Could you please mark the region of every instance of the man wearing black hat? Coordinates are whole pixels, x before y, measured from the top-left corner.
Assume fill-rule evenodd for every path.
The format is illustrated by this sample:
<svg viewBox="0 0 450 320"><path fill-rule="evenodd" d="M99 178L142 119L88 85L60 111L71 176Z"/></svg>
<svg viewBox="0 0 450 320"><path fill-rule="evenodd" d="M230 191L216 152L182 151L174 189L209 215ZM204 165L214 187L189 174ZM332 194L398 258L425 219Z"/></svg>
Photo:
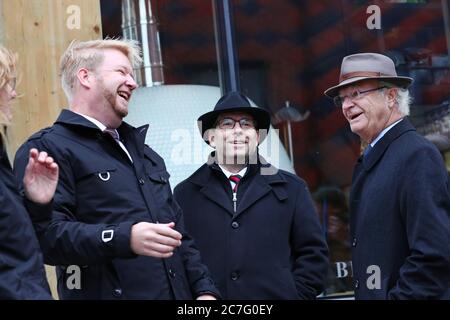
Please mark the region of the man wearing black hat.
<svg viewBox="0 0 450 320"><path fill-rule="evenodd" d="M174 196L184 211L186 229L193 236L205 262L211 272L224 299L313 299L322 292L328 265L326 245L306 183L294 175L267 164L258 154L258 145L264 138L270 126L270 116L265 110L251 106L247 98L238 92L230 92L220 99L213 110L201 116L198 120L200 132L205 140L215 149L207 163L175 188Z"/></svg>
<svg viewBox="0 0 450 320"><path fill-rule="evenodd" d="M448 176L442 158L434 145L419 135L406 117L409 113L409 96L407 88L412 82L411 78L398 76L393 62L389 57L374 53L361 53L345 57L342 62L339 84L325 91L325 95L334 99L335 104L340 107L351 128L368 146L355 165L350 201L352 257L355 293L356 299L431 299L450 298L450 197Z"/></svg>

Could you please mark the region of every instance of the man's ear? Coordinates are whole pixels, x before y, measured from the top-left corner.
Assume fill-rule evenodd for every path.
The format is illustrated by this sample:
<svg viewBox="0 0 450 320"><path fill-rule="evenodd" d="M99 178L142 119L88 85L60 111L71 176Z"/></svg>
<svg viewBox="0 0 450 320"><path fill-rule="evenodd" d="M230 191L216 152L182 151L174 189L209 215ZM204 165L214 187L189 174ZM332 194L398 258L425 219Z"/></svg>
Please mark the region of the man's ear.
<svg viewBox="0 0 450 320"><path fill-rule="evenodd" d="M215 149L216 148L215 139L215 129L213 128L209 129L208 129L205 134L207 135L207 140L208 138L209 145Z"/></svg>
<svg viewBox="0 0 450 320"><path fill-rule="evenodd" d="M80 68L77 73L76 75L80 85L86 88L90 88L92 85L91 80L92 74L88 69L84 68Z"/></svg>
<svg viewBox="0 0 450 320"><path fill-rule="evenodd" d="M396 98L398 94L397 88L388 88L386 96L387 96L388 106L388 108L392 109L395 105L396 101Z"/></svg>

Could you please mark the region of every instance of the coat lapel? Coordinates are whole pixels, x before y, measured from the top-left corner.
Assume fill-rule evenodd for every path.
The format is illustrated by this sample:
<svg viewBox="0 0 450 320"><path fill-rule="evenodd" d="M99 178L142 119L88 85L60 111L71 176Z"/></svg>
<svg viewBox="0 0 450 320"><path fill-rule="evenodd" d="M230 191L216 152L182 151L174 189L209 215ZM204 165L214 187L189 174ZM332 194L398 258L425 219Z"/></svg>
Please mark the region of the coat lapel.
<svg viewBox="0 0 450 320"><path fill-rule="evenodd" d="M120 135L124 138L127 150L132 149L132 153L137 153L138 158L143 158L144 154L145 141L147 132L150 125L144 125L140 127L136 128L133 127L124 122L118 129Z"/></svg>
<svg viewBox="0 0 450 320"><path fill-rule="evenodd" d="M363 162L363 166L365 171L370 171L381 158L392 142L407 131L411 131L415 129L407 118L405 118L388 131L375 145L372 150L365 158Z"/></svg>
<svg viewBox="0 0 450 320"><path fill-rule="evenodd" d="M238 202L237 212L234 214L233 205L230 196L226 191L222 184L227 182L225 176L223 182L216 174L221 173L220 169L211 159L205 164L195 173L188 180L200 186L200 192L211 201L223 208L230 216L235 217L241 214L270 192L273 191L278 200L283 202L287 197L287 192L284 190L286 181L279 173L264 175L261 174L259 165L250 168L248 172L250 181L244 192Z"/></svg>
<svg viewBox="0 0 450 320"><path fill-rule="evenodd" d="M375 145L370 153L364 158L361 156L358 160L355 166L353 175L351 192L350 196L351 216L351 230L355 230L358 218L356 215L359 212L358 207L360 201L362 189L367 176L369 173L382 158L391 143L404 133L415 129L407 118L405 118L388 131Z"/></svg>
<svg viewBox="0 0 450 320"><path fill-rule="evenodd" d="M240 215L243 212L264 196L272 190L271 186L265 180L261 175L257 174L258 175L254 176L242 198L239 202L237 209L236 216Z"/></svg>
<svg viewBox="0 0 450 320"><path fill-rule="evenodd" d="M365 175L366 177L366 172L364 168L362 156L360 156L355 166L353 174L352 182L352 186L350 194L350 212L352 213L350 217L350 229L352 233L352 237L354 236L353 232L354 232L356 224L356 214L358 211L358 207L360 200L361 187L360 186L364 180Z"/></svg>
<svg viewBox="0 0 450 320"><path fill-rule="evenodd" d="M202 187L199 191L203 194L210 200L214 202L224 209L232 216L234 215L232 204L230 197L225 191L222 185L220 180L212 176L212 172L209 173L209 178L207 183L202 183Z"/></svg>

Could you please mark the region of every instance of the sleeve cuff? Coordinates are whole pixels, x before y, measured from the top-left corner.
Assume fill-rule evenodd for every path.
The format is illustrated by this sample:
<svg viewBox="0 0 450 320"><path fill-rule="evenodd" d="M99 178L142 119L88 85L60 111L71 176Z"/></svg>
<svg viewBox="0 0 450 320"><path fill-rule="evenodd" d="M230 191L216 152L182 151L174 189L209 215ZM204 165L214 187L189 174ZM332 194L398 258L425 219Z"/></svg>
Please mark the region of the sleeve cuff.
<svg viewBox="0 0 450 320"><path fill-rule="evenodd" d="M46 204L42 204L34 202L25 197L25 206L33 222L40 222L46 220L50 220L52 215L53 203L53 201L50 201L50 202Z"/></svg>
<svg viewBox="0 0 450 320"><path fill-rule="evenodd" d="M118 256L122 258L133 258L138 256L132 251L131 246L131 228L136 222L132 221L128 221L119 224L115 227L114 232L115 234L113 242L113 246L114 256Z"/></svg>

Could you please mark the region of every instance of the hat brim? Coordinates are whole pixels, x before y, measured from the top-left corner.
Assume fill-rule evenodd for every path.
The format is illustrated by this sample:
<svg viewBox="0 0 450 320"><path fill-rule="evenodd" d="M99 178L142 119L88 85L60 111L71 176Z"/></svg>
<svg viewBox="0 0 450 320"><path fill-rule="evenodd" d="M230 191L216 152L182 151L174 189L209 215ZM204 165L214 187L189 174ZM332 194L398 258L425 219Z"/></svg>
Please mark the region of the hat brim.
<svg viewBox="0 0 450 320"><path fill-rule="evenodd" d="M406 88L410 86L413 82L413 78L400 76L394 77L385 77L382 76L378 77L358 77L350 78L341 82L337 85L330 88L324 91L324 95L328 97L333 98L339 94L339 90L351 84L365 80L372 80L385 81L393 84L398 86L402 88Z"/></svg>
<svg viewBox="0 0 450 320"><path fill-rule="evenodd" d="M206 135L205 136L206 131L214 127L216 121L218 116L223 113L236 112L240 112L249 114L253 116L257 123L257 130L265 130L265 134L260 137L260 143L264 140L270 127L270 116L268 112L263 109L256 107L237 107L235 108L230 108L225 110L213 111L204 114L198 118L197 122L200 133L203 139L209 144L209 142Z"/></svg>

